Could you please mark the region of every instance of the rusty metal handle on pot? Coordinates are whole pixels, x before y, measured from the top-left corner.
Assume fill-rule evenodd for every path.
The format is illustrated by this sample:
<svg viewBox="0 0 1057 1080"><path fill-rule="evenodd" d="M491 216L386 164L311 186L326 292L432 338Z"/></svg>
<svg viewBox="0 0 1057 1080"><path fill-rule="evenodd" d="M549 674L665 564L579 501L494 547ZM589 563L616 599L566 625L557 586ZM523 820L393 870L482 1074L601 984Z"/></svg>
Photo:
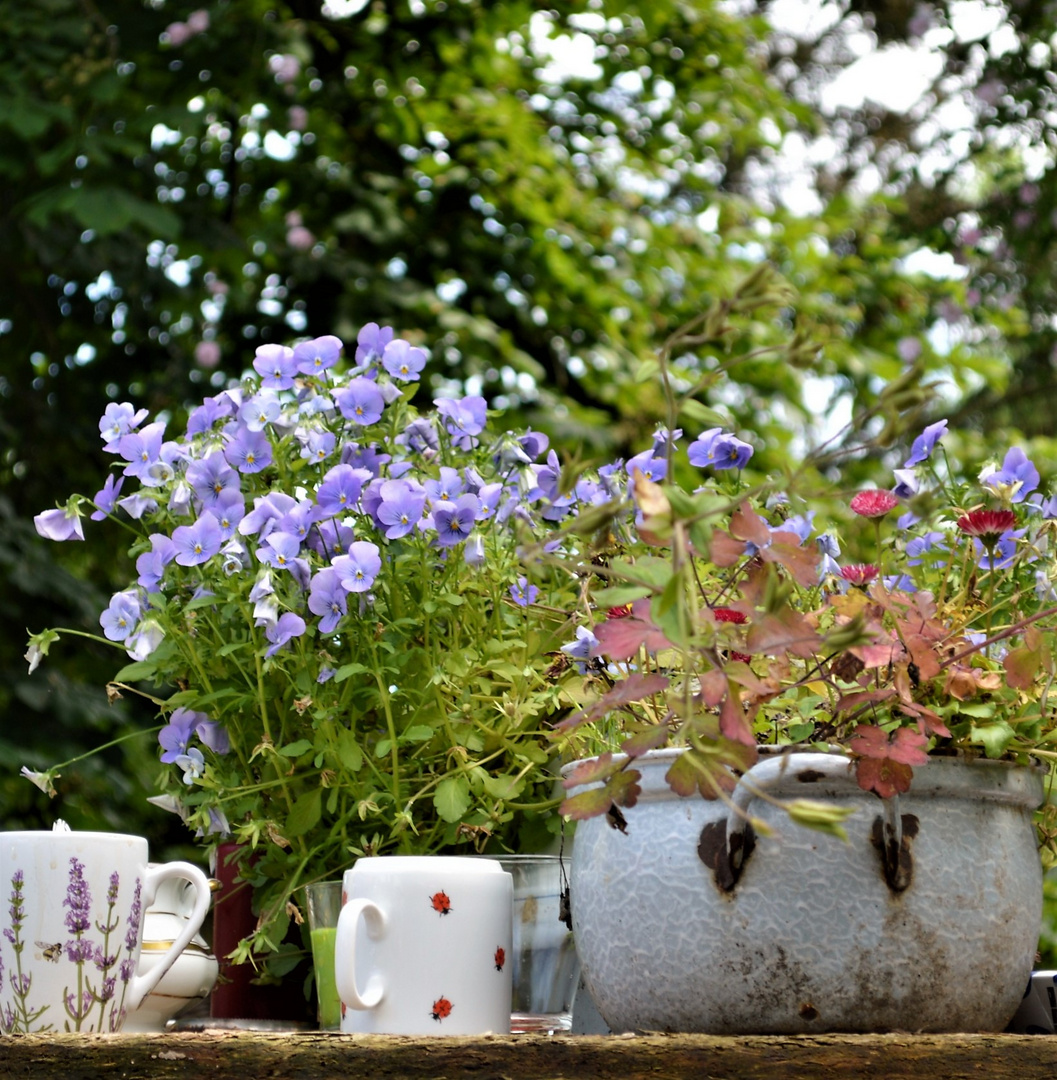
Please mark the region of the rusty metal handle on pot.
<svg viewBox="0 0 1057 1080"><path fill-rule="evenodd" d="M807 784L825 780L848 786L850 793L863 794L855 780L852 759L843 755L819 753L792 753L762 759L740 778L732 794L727 816L704 827L697 852L704 863L712 869L718 886L725 892L733 889L755 845L755 839L747 809L755 798L789 779L797 779ZM875 821L874 842L879 849L886 880L894 892L906 889L910 872L903 835L904 822L897 795L882 801L882 816Z"/></svg>

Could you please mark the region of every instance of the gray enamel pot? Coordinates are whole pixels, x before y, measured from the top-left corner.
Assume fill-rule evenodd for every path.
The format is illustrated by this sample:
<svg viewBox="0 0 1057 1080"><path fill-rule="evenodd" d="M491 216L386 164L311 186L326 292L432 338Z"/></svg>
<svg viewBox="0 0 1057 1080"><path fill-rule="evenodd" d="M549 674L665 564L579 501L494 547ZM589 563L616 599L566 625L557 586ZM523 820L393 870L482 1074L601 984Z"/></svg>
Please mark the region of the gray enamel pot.
<svg viewBox="0 0 1057 1080"><path fill-rule="evenodd" d="M660 750L640 758L642 794L635 806L625 809L626 834L599 817L577 824L571 872L572 915L583 980L611 1031L676 1031L720 1034L913 1031L944 1032L1001 1031L1014 1014L1029 979L1041 925L1042 877L1032 817L1043 796L1044 769L997 761L938 757L915 769L911 790L888 801L858 788L848 758L816 752L764 756L739 782L733 803L770 826L773 834L754 836L742 816L721 802L679 797L664 782L677 750ZM856 809L845 823L848 842L795 825L758 793L773 799L812 798Z"/></svg>

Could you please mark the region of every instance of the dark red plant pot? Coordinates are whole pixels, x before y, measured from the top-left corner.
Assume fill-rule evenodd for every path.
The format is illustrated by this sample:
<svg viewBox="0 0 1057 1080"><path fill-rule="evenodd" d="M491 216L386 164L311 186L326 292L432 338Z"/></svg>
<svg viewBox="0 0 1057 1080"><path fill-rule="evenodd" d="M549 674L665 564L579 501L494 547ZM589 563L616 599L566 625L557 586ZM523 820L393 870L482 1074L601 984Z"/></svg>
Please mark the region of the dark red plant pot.
<svg viewBox="0 0 1057 1080"><path fill-rule="evenodd" d="M235 855L241 845L226 843L218 846L215 878L221 883L214 897L213 922L213 951L219 961L219 976L210 998L210 1016L214 1019L253 1021L282 1021L311 1022L314 1018L310 1005L305 999L303 989L308 967L299 964L279 985L256 985L251 981L259 975L251 963L236 964L227 958L241 940L256 929L257 918L252 909L252 888L250 883L238 880L241 865ZM291 927L291 934L297 935L297 927Z"/></svg>

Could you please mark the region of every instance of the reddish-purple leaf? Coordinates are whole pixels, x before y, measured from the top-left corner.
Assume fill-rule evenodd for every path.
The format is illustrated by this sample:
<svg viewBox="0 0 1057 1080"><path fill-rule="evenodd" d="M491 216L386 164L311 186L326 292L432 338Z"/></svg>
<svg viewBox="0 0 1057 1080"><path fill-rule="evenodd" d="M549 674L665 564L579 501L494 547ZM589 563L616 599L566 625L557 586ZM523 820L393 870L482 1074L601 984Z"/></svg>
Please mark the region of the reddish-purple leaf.
<svg viewBox="0 0 1057 1080"><path fill-rule="evenodd" d="M950 737L951 733L938 715L928 708L917 703L904 703L899 707L907 714L918 718L926 734L944 737Z"/></svg>
<svg viewBox="0 0 1057 1080"><path fill-rule="evenodd" d="M556 730L563 731L571 730L583 723L598 719L607 713L628 704L635 703L655 694L665 691L669 685L669 679L656 673L651 674L633 673L629 678L617 683L609 690L585 709L570 716L555 725Z"/></svg>
<svg viewBox="0 0 1057 1080"><path fill-rule="evenodd" d="M720 729L722 734L730 740L749 746L755 746L755 738L750 724L743 709L735 688L730 687L720 709Z"/></svg>
<svg viewBox="0 0 1057 1080"><path fill-rule="evenodd" d="M564 800L559 809L561 814L574 820L582 820L606 813L612 804L612 798L604 787L590 789L569 797Z"/></svg>
<svg viewBox="0 0 1057 1080"><path fill-rule="evenodd" d="M605 785L606 790L613 802L620 806L631 807L635 805L641 790L639 783L642 774L636 769L625 769L612 777Z"/></svg>
<svg viewBox="0 0 1057 1080"><path fill-rule="evenodd" d="M856 761L856 776L858 784L864 791L873 791L883 798L889 798L898 793L904 793L910 789L913 772L910 766L887 758L881 759L863 756Z"/></svg>
<svg viewBox="0 0 1057 1080"><path fill-rule="evenodd" d="M620 746L621 751L631 757L637 757L651 750L656 749L664 745L670 734L669 724L661 723L652 726L625 739Z"/></svg>
<svg viewBox="0 0 1057 1080"><path fill-rule="evenodd" d="M702 747L689 748L674 761L664 778L672 790L683 796L688 797L698 793L707 800L717 798L720 792L732 793L737 783L737 775L746 771L756 763L758 751L755 745L750 747L723 738L719 738Z"/></svg>
<svg viewBox="0 0 1057 1080"><path fill-rule="evenodd" d="M767 547L761 549L760 554L764 561L778 563L787 569L797 583L806 588L812 588L818 584L818 566L821 554L816 547L802 547L796 542L798 538L793 533L776 532Z"/></svg>
<svg viewBox="0 0 1057 1080"><path fill-rule="evenodd" d="M749 629L746 641L747 651L754 654L779 655L787 653L807 658L814 654L820 643L819 636L803 616L791 609L787 608L778 612L759 616Z"/></svg>
<svg viewBox="0 0 1057 1080"><path fill-rule="evenodd" d="M594 632L599 644L593 651L594 655L604 655L617 662L631 660L643 646L651 654L666 648L673 648L672 644L650 618L650 602L648 598L634 602L631 615L616 619L609 619L595 626Z"/></svg>
<svg viewBox="0 0 1057 1080"><path fill-rule="evenodd" d="M905 646L918 670L920 680L929 680L940 674L941 670L940 658L937 654L935 645L925 637L919 634L908 635L904 640Z"/></svg>
<svg viewBox="0 0 1057 1080"><path fill-rule="evenodd" d="M714 708L719 705L728 689L728 682L722 671L710 670L701 675L699 679L699 698L709 708Z"/></svg>
<svg viewBox="0 0 1057 1080"><path fill-rule="evenodd" d="M607 778L620 767L619 763L613 763L613 753L607 752L594 758L579 762L566 774L562 781L563 785L567 790L580 785L596 782Z"/></svg>
<svg viewBox="0 0 1057 1080"><path fill-rule="evenodd" d="M881 759L888 757L888 738L887 733L875 725L860 725L856 727L855 736L849 743L849 750L856 755Z"/></svg>
<svg viewBox="0 0 1057 1080"><path fill-rule="evenodd" d="M874 690L853 692L841 697L836 704L834 711L837 714L854 712L866 705L883 701L895 696L896 692L892 686Z"/></svg>
<svg viewBox="0 0 1057 1080"><path fill-rule="evenodd" d="M743 541L750 541L758 548L763 548L772 542L773 535L766 521L752 510L750 504L745 502L731 515L731 535Z"/></svg>
<svg viewBox="0 0 1057 1080"><path fill-rule="evenodd" d="M1003 661L1003 666L1006 672L1006 679L1009 686L1021 690L1029 690L1034 686L1035 680L1042 665L1041 651L1032 649L1025 645L1009 651Z"/></svg>
<svg viewBox="0 0 1057 1080"><path fill-rule="evenodd" d="M712 535L709 547L709 558L717 567L724 568L735 566L745 553L745 543L735 539L721 529L715 529Z"/></svg>
<svg viewBox="0 0 1057 1080"><path fill-rule="evenodd" d="M910 766L927 764L928 756L924 749L928 742L927 737L919 731L912 728L897 728L893 734L890 741L889 757L893 760Z"/></svg>

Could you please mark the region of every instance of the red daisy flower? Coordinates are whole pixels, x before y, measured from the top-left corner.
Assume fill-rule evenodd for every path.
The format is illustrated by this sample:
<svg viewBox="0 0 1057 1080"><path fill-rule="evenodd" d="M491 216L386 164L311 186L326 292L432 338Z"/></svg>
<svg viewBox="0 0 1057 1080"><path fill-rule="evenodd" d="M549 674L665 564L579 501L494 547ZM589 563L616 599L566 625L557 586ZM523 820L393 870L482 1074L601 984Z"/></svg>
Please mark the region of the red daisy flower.
<svg viewBox="0 0 1057 1080"><path fill-rule="evenodd" d="M631 615L632 611L632 604L626 604L619 606L608 608L606 615L607 619L618 619L625 618Z"/></svg>
<svg viewBox="0 0 1057 1080"><path fill-rule="evenodd" d="M1012 510L973 510L957 520L957 527L967 535L979 538L986 545L994 545L1003 533L1013 528L1016 523L1016 516Z"/></svg>
<svg viewBox="0 0 1057 1080"><path fill-rule="evenodd" d="M885 515L898 505L898 500L895 495L888 491L876 489L860 491L851 500L850 507L855 513L868 518L877 518Z"/></svg>
<svg viewBox="0 0 1057 1080"><path fill-rule="evenodd" d="M747 623L747 616L743 613L733 609L721 607L713 609L712 613L717 622L739 625ZM729 655L732 660L750 663L752 659L752 655L732 650Z"/></svg>
<svg viewBox="0 0 1057 1080"><path fill-rule="evenodd" d="M841 568L841 577L856 586L864 586L876 578L879 572L876 566L869 564L853 564Z"/></svg>

